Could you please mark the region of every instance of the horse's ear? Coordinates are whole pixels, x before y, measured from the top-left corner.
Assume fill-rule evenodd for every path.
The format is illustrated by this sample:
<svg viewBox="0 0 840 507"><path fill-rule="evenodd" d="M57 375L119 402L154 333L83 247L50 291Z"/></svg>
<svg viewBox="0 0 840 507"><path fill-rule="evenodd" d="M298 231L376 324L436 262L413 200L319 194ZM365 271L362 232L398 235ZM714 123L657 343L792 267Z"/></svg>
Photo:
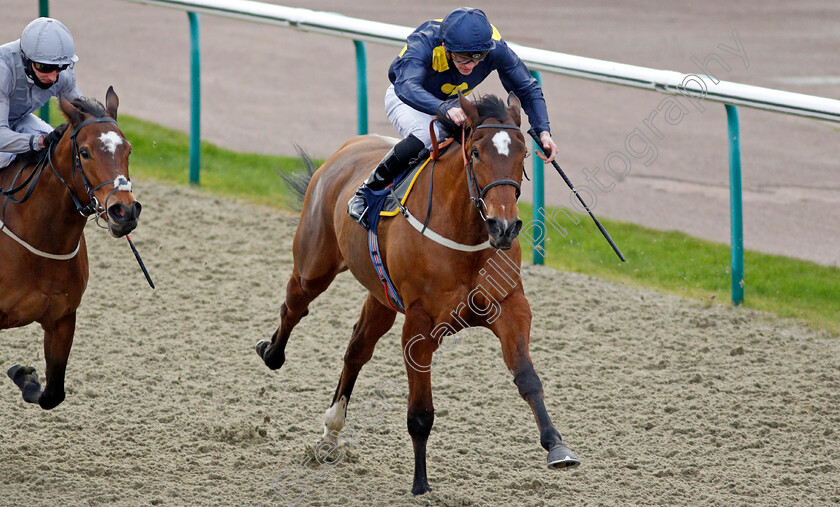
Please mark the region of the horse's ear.
<svg viewBox="0 0 840 507"><path fill-rule="evenodd" d="M479 114L477 109L472 102L463 95L460 90L458 91L459 105L464 112L467 115L469 123L473 126L477 124L479 120Z"/></svg>
<svg viewBox="0 0 840 507"><path fill-rule="evenodd" d="M521 103L517 96L512 92L510 92L507 100L508 106L508 112L511 118L516 126L520 126L521 122Z"/></svg>
<svg viewBox="0 0 840 507"><path fill-rule="evenodd" d="M115 120L117 119L117 111L119 104L119 99L113 88L114 87L110 85L106 93L106 114Z"/></svg>
<svg viewBox="0 0 840 507"><path fill-rule="evenodd" d="M82 122L82 113L74 106L70 102L63 98L63 96L59 96L59 106L61 110L65 116L72 125L76 125Z"/></svg>

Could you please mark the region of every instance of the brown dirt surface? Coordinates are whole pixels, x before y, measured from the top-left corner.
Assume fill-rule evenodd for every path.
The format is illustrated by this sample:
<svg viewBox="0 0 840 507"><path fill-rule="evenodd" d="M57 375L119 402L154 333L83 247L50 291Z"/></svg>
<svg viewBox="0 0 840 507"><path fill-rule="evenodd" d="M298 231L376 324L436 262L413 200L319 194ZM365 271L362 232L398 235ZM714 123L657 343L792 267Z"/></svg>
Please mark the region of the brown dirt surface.
<svg viewBox="0 0 840 507"><path fill-rule="evenodd" d="M132 235L158 288L147 287L127 245L91 225L87 228L92 276L79 315L76 337L67 372L67 401L50 412L24 403L11 381L0 382L0 505L285 505L293 501L312 506L475 505L828 505L840 503L840 415L840 346L834 338L759 313L670 296L534 266L523 268L523 281L534 315L530 352L544 385L547 407L562 435L584 462L574 471L548 471L534 420L504 367L498 342L487 330L468 330L438 357L432 376L437 414L429 445L429 476L434 492L415 500L410 494L413 457L405 420L406 378L399 343L400 316L361 374L347 413L356 431L343 433L333 466L309 466L341 368L342 355L363 300L363 289L347 272L339 276L293 333L282 370L270 372L252 350L255 341L274 332L289 270L295 219L282 212L142 181L134 189L145 208L139 229ZM0 352L4 365L33 363L43 375L42 337L38 326L3 331Z"/></svg>

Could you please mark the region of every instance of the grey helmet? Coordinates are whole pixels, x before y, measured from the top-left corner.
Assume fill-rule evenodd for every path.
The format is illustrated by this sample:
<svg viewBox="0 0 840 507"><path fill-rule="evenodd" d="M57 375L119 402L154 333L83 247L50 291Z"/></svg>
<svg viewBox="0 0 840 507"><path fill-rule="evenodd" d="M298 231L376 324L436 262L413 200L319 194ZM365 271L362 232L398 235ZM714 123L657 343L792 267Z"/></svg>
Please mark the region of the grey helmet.
<svg viewBox="0 0 840 507"><path fill-rule="evenodd" d="M20 40L20 48L26 58L35 62L53 65L69 65L79 60L75 52L74 41L70 32L64 24L54 18L41 17L32 21L24 28Z"/></svg>

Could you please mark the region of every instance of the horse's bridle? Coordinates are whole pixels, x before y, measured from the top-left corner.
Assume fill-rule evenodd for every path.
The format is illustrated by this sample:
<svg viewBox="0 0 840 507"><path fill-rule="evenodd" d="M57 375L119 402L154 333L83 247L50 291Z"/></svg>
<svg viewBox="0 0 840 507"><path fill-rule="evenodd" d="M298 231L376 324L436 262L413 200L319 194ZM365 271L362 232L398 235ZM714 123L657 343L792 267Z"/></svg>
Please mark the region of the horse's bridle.
<svg viewBox="0 0 840 507"><path fill-rule="evenodd" d="M53 165L51 156L48 156L49 165L58 178L67 188L78 212L83 216L88 217L96 212L98 218L107 208L108 200L117 191L131 191L131 183L124 175L118 175L115 179L104 182L94 187L91 186L81 166L80 151L75 139L83 127L93 123L110 123L117 124L116 120L110 117L88 118L73 129L70 136L73 161L73 171L78 171L83 182L90 201L88 205L83 205L73 190L61 176ZM109 184L114 184L113 188L106 198L105 208L101 206L94 195L95 191ZM72 173L75 178L75 172Z"/></svg>
<svg viewBox="0 0 840 507"><path fill-rule="evenodd" d="M70 260L78 253L81 243L79 242L74 250L68 254L53 254L36 249L10 231L4 222L7 202L18 204L25 202L32 194L46 165L49 164L56 176L67 188L79 213L86 217L96 213L97 225L99 217L106 211L108 200L117 191L131 191L131 183L125 176L119 175L114 179L91 188L89 183L82 169L79 150L76 140L76 136L83 127L91 123L107 122L116 124L115 119L104 117L88 119L79 124L71 133L71 149L73 157L73 166L70 173L75 176L74 170L78 169L91 202L86 206L82 205L72 189L57 171L52 162L52 155L57 143L50 145L36 163L34 168L27 178L19 185L14 184L25 168L23 166L13 180L13 187L9 189L0 189L0 196L4 197L0 214L4 218L0 222L0 230L34 254L45 258L57 260ZM108 184L114 184L114 189L107 195L105 208L101 207L93 193ZM27 186L27 190L22 198L16 199L12 196Z"/></svg>
<svg viewBox="0 0 840 507"><path fill-rule="evenodd" d="M514 187L516 192L516 199L518 200L521 194L521 189L519 183L510 179L502 179L493 181L482 188L477 181L473 163L477 152L477 148L473 147L468 157L466 150L466 128L462 128L462 137L461 141L462 151L470 196L470 200L476 208L484 221L487 220L485 213L487 207L484 198L488 190L496 186L505 185L510 185ZM507 129L520 131L520 127L510 124L481 124L475 127L475 130L486 128Z"/></svg>

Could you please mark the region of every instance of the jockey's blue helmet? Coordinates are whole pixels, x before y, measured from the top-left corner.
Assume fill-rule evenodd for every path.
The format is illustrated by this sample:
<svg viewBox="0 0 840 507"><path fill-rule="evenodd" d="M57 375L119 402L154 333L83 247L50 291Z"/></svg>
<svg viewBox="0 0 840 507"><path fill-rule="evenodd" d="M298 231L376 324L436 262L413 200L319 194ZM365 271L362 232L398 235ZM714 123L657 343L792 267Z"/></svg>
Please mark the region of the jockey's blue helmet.
<svg viewBox="0 0 840 507"><path fill-rule="evenodd" d="M493 38L493 29L483 10L466 7L461 7L450 12L444 19L441 25L441 32L446 50L457 53L484 53L492 49L495 45Z"/></svg>

